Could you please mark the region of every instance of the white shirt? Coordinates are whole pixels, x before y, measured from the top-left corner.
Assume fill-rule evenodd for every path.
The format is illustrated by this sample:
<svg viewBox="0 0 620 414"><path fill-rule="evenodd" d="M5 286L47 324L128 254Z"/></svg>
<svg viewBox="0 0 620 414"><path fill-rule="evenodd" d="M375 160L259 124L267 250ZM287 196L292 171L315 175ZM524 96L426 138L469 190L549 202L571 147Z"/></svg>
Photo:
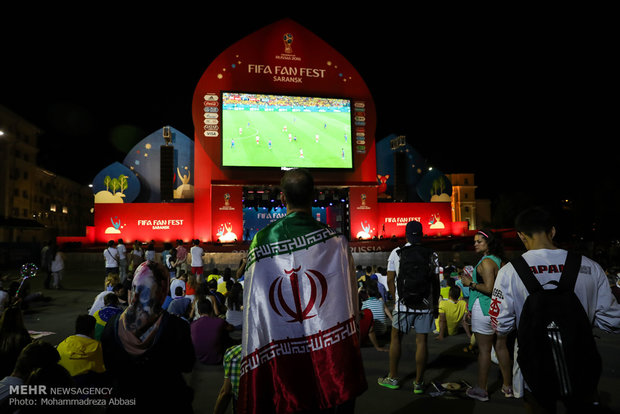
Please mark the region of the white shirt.
<svg viewBox="0 0 620 414"><path fill-rule="evenodd" d="M581 267L575 285L575 293L582 304L592 324L607 332L620 333L620 307L611 291L607 277L599 264L582 255ZM489 313L492 325L498 334L506 335L518 327L524 303L529 293L512 264L508 263L499 270L495 281ZM554 289L556 286L548 282L559 280L561 275L560 265L564 265L567 255L567 251L562 249L538 249L525 252L522 256L530 267L536 267L534 275L545 289ZM515 345L515 359L513 371L513 387L516 397L520 397L524 388L527 388L517 364L518 341Z"/></svg>
<svg viewBox="0 0 620 414"><path fill-rule="evenodd" d="M97 295L91 307L88 312L89 315L93 315L99 310L104 307L104 298L107 294L111 293L111 291L105 290Z"/></svg>
<svg viewBox="0 0 620 414"><path fill-rule="evenodd" d="M398 274L400 261L400 257L397 252L400 250L400 247L396 247L390 254L388 258L387 271L394 271L396 275L395 278L395 283L397 287L396 279L398 278ZM398 291L396 287L395 292L395 303L398 304L398 311L413 313L429 313L431 309L427 310L416 310L409 308L403 304L399 302ZM439 268L438 255L433 251L431 258L432 263L434 263L435 267L436 277L439 277ZM411 243L406 243L405 246L406 247L411 245Z"/></svg>
<svg viewBox="0 0 620 414"><path fill-rule="evenodd" d="M119 255L119 259L124 260L122 259L126 259L126 252L127 250L124 244L118 244L117 247L116 246Z"/></svg>
<svg viewBox="0 0 620 414"><path fill-rule="evenodd" d="M185 293L186 289L186 284L183 280L174 278L171 282L170 287L170 295L173 299L177 297L180 297L175 294L176 289L178 286L182 287L183 291L182 297Z"/></svg>
<svg viewBox="0 0 620 414"><path fill-rule="evenodd" d="M103 255L105 259L105 267L108 268L114 268L119 266L118 260L118 250L114 247L109 247L104 250Z"/></svg>
<svg viewBox="0 0 620 414"><path fill-rule="evenodd" d="M593 325L606 332L620 333L620 307L611 290L607 277L599 264L582 255L582 262L575 286L575 293L584 307L589 318ZM505 335L518 327L521 313L525 300L529 294L525 286L510 262L499 270L493 290L491 307L489 312L493 326L498 333ZM529 266L537 269L535 276L545 289L552 289L556 286L548 282L559 280L561 273L560 266L564 265L567 255L567 251L562 249L539 249L525 252L523 256Z"/></svg>
<svg viewBox="0 0 620 414"><path fill-rule="evenodd" d="M191 259L191 266L194 267L202 267L203 263L202 256L204 252L203 248L199 246L194 246L190 249Z"/></svg>

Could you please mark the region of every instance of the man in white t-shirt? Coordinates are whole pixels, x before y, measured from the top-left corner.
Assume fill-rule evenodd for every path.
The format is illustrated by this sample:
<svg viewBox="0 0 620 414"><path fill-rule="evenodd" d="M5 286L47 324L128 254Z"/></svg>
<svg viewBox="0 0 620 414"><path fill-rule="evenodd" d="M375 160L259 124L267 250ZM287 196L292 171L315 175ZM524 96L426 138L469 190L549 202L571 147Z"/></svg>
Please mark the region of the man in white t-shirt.
<svg viewBox="0 0 620 414"><path fill-rule="evenodd" d="M414 393L421 395L424 391L423 375L425 370L427 355L427 346L428 334L434 331L434 319L438 317L438 302L440 294L439 281L439 266L438 257L435 252L430 252L429 263L432 272L431 279L430 293L425 307L416 309L409 308L401 302L396 288L400 264L399 247L393 250L388 258L387 281L390 295L395 299L395 306L393 312L389 359L389 374L385 377L378 379L378 384L387 388L394 389L400 388L400 380L398 376L398 367L401 354L401 344L402 336L408 333L412 326L416 332L416 377L414 383ZM407 242L405 246L420 245L422 240L423 233L421 223L417 221L410 221L406 227L406 236Z"/></svg>
<svg viewBox="0 0 620 414"><path fill-rule="evenodd" d="M555 247L553 240L556 231L548 211L534 207L521 213L516 221L516 230L527 251L522 255L528 265L536 270L535 277L544 289L554 289L561 275L561 269L566 261L568 251ZM620 306L612 294L606 275L600 265L583 255L575 286L575 293L593 324L605 332L620 333ZM489 314L491 318L491 322L498 335L499 341L519 326L520 318L525 301L529 294L512 263L508 263L499 270L494 286ZM524 402L528 406L555 406L556 401L536 401L529 391L523 392L525 385L521 374L512 379L515 395L525 394Z"/></svg>
<svg viewBox="0 0 620 414"><path fill-rule="evenodd" d="M103 252L104 259L105 261L106 275L113 273L115 274L119 274L119 254L117 249L114 245L114 240L109 240L107 247Z"/></svg>
<svg viewBox="0 0 620 414"><path fill-rule="evenodd" d="M197 239L193 240L193 245L190 250L191 260L191 272L199 278L203 273L203 257L204 252L203 248L199 245L200 241Z"/></svg>

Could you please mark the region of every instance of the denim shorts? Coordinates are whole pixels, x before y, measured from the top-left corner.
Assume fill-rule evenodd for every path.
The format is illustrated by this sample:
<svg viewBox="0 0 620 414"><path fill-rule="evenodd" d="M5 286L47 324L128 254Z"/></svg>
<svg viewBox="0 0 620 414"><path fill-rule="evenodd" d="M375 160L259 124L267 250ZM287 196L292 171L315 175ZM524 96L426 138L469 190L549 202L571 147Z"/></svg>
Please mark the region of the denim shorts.
<svg viewBox="0 0 620 414"><path fill-rule="evenodd" d="M433 332L434 328L434 320L431 312L425 313L415 313L409 312L393 311L392 327L397 329L403 333L407 334L412 327L418 334L427 334Z"/></svg>

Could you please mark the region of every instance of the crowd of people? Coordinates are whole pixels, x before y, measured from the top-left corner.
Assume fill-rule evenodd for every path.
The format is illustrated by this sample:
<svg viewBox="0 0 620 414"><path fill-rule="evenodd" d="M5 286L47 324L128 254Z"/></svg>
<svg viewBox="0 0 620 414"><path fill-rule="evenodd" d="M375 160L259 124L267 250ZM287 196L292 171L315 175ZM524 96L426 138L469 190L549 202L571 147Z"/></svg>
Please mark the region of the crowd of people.
<svg viewBox="0 0 620 414"><path fill-rule="evenodd" d="M316 378L306 384L333 401L320 403L352 413L356 398L367 388L358 348L367 344L380 352L388 352L388 375L378 379L378 385L395 390L404 385L398 373L403 335L415 332L415 367L414 394L425 394L429 384L425 376L430 334L439 342L452 335L464 335L469 346L463 351L476 351L478 370L476 384L465 392L468 397L481 401L489 401L488 378L492 360L497 363L503 380L501 391L506 398L521 397L546 409L550 401L535 392L526 392L513 371L516 328L526 294L512 263L505 258L500 238L490 229L479 229L474 238L475 251L480 257L475 265L440 264L437 253L429 249L418 250L430 274L428 288L417 302L408 302L401 287L409 257L406 248L422 246L422 225L415 220L406 224L407 244L391 251L387 263L353 269L352 257L345 241L312 218L306 201L291 202L296 196L290 188L286 194L290 211L286 218L267 227L256 236L253 246L268 242L292 229L327 238L320 243L333 243L328 250L317 243L312 255L303 250L287 252L295 257L283 258L281 252L270 251L275 259L300 265L286 270L295 298L295 310L288 305L282 294L283 279L264 278L273 272L272 262L257 259L266 249L251 251L236 269L207 268L201 241L165 243L160 254L155 254L154 243L135 242L129 250L122 239L109 241L103 252L102 291L93 297L92 305L74 320L74 333L55 346L31 338L25 326L21 305L24 298L13 291L6 295L0 323L0 409L17 407L8 405L11 387L22 385L39 385L110 389L108 397L132 402L143 410L192 412L193 390L183 378L197 364L224 366L224 377L213 411L221 414L231 405L244 404L243 412L261 412L260 406L286 411L271 381L279 382L293 402L300 400L299 390L286 377L299 378L299 373L287 362L295 360L304 366L307 350L291 353L273 351L259 356L258 352L280 343L292 345L297 338L319 338L350 323L355 325L334 349L322 348L334 372L345 373L345 378L335 382L315 366ZM581 268L590 278L580 278L574 293L586 297L588 315L595 325L608 332L620 332L620 308L600 266L584 257ZM518 221L518 230L527 251L523 257L541 265L531 265L538 271L553 269L554 263L564 263L566 251L552 247L553 228L541 227L547 217L536 211ZM61 288L62 276L55 276L51 264L56 260L57 250L51 243L41 254L46 288ZM302 272L312 287L312 308L303 304L299 289ZM246 377L241 374L242 357L256 351L255 367L246 367ZM296 332L306 328L303 321L317 317L312 332ZM336 285L344 292L338 297L326 295ZM328 301L330 313L318 317L321 306ZM304 200L310 186L306 184L297 196ZM350 265L350 282L340 271ZM248 407L248 393L253 393L255 407ZM157 389L172 397L154 398ZM244 304L251 304L254 312L244 313ZM309 179L304 175L288 178L293 181ZM108 411L135 407L109 406ZM332 321L334 309L342 315ZM272 317L287 317L286 323ZM560 275L550 275L551 283ZM19 406L20 413L30 411Z"/></svg>
<svg viewBox="0 0 620 414"><path fill-rule="evenodd" d="M25 326L23 314L23 296L14 288L2 296L2 314L0 322L0 411L22 408L14 402L9 406L10 386L34 384L34 378L40 381L51 377L38 375L39 371L60 372L66 386L78 387L109 387L115 392L110 398L136 399L135 405L160 409L167 404L153 401L152 394L153 388L162 376L166 378L167 390L177 392L180 400L174 399L169 408L192 413L193 392L181 374L192 371L195 363L210 365L230 364L232 350L239 350L241 341L243 298L243 260L235 273L228 267L221 270L204 268L204 250L196 239L188 250L183 241L178 240L175 246L167 242L161 254L155 254L154 243L135 242L130 251L120 239L109 241L103 251L104 275L102 291L94 296L92 305L74 320L74 333L63 340L55 347L42 340L33 340ZM41 269L46 289L57 289L59 279L48 273L57 249L53 242L42 249ZM224 412L236 389L224 387L217 402L218 412ZM36 383L50 386L63 385L54 381ZM227 373L226 384L231 382Z"/></svg>

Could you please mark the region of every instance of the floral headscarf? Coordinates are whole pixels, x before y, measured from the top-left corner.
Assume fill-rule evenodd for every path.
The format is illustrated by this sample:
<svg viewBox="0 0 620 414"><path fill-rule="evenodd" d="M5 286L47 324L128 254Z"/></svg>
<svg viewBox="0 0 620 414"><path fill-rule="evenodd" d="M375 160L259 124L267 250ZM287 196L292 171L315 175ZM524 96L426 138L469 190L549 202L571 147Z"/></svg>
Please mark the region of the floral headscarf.
<svg viewBox="0 0 620 414"><path fill-rule="evenodd" d="M152 344L158 330L164 311L162 307L169 290L169 275L164 266L158 263L148 261L140 264L134 274L131 289L129 293L128 307L119 318L118 334L127 352L134 355L138 355L146 351Z"/></svg>

